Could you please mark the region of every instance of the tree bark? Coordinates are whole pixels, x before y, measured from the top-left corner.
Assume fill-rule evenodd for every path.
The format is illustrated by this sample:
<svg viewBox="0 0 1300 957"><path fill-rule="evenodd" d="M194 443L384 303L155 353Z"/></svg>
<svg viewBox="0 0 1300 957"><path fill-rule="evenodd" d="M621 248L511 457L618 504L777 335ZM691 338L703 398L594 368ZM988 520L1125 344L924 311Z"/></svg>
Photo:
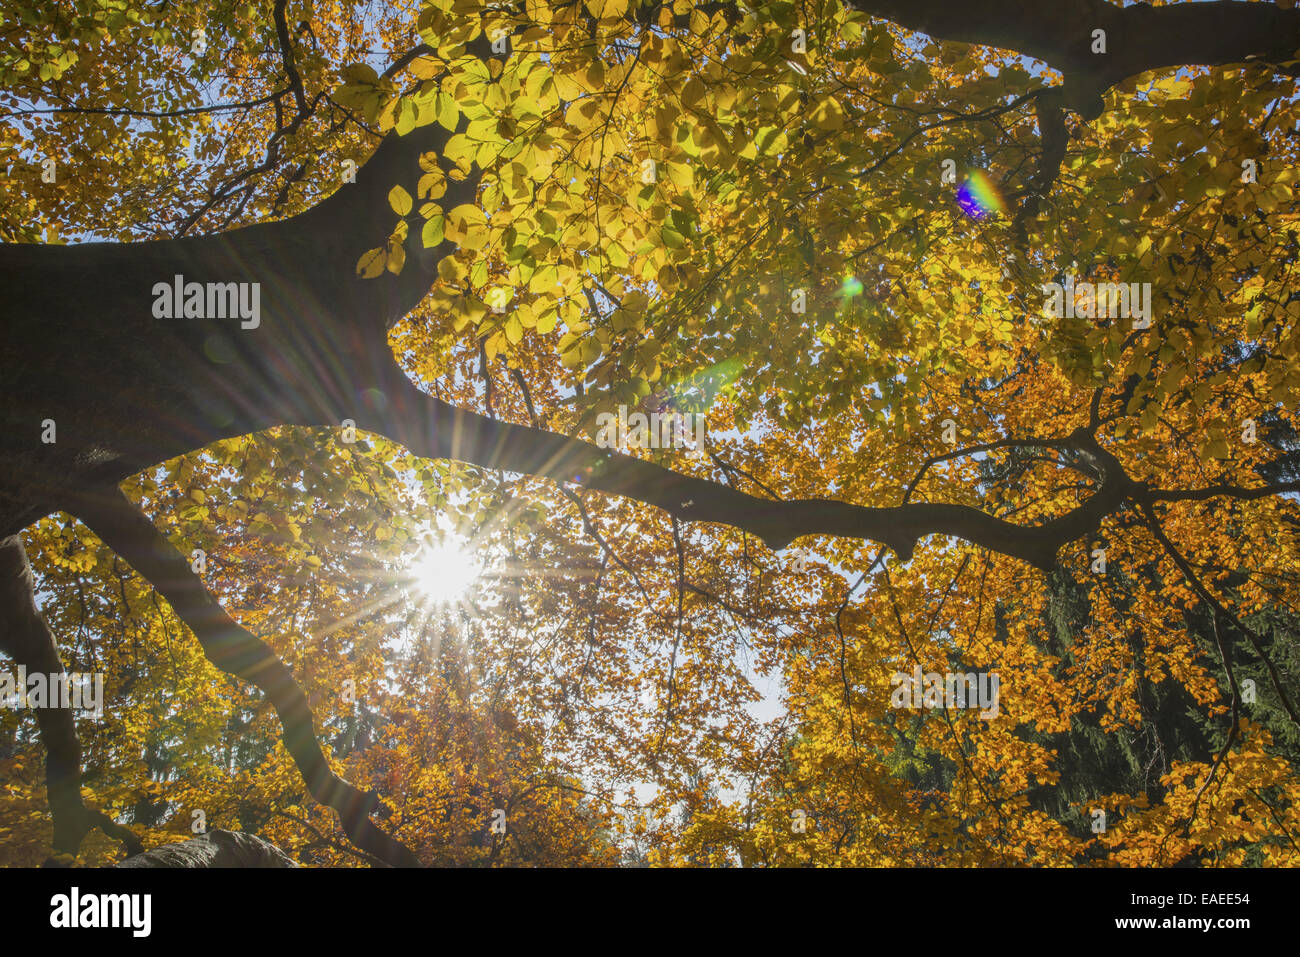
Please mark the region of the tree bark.
<svg viewBox="0 0 1300 957"><path fill-rule="evenodd" d="M5 395L3 427L0 431L0 536L10 535L88 489L110 485L151 465L222 439L282 424L333 425L354 414L377 369L391 362L384 331L418 303L428 289L437 262L453 248L450 243L425 251L416 229L407 241L407 264L401 275L361 281L354 269L363 251L383 243L396 221L384 197L394 184L403 184L415 196L420 153L441 152L450 133L431 125L403 137L390 136L350 183L306 213L281 222L253 226L214 236L128 244L2 245L0 253L0 392ZM187 281L260 283L261 313L258 328L242 329L238 319L155 319L152 286L178 275ZM447 205L473 201L475 182L449 183ZM41 442L44 421L55 423L55 442Z"/></svg>
<svg viewBox="0 0 1300 957"><path fill-rule="evenodd" d="M1293 61L1300 46L1300 9L1283 9L1271 3L1249 3L1238 0L1175 3L1155 8L1143 2L1124 7L1102 0L846 0L851 7L936 38L998 47L1042 60L1067 76L1083 81L1096 96L1125 79L1149 71L1177 67L1222 65L1253 62L1267 63L1294 75ZM1093 53L1094 30L1105 30L1105 53Z"/></svg>
<svg viewBox="0 0 1300 957"><path fill-rule="evenodd" d="M62 863L75 854L87 833L96 826L122 841L131 853L138 853L142 848L134 834L104 814L86 806L81 795L81 751L72 710L60 707L35 708L35 715L46 754L45 760L47 793L53 824L53 849L56 856L46 863ZM65 670L54 637L34 602L34 581L23 545L17 535L0 540L0 649L31 674L43 674L49 682L54 676L65 676Z"/></svg>
<svg viewBox="0 0 1300 957"><path fill-rule="evenodd" d="M415 867L420 863L409 849L379 829L369 818L378 805L378 795L362 792L334 772L318 742L314 718L305 694L288 668L264 642L237 624L206 589L185 558L121 492L113 488L101 496L83 498L73 511L89 528L158 590L185 624L193 631L206 656L221 670L250 683L263 692L274 707L284 729L283 740L314 800L336 811L344 831L358 848L393 866Z"/></svg>
<svg viewBox="0 0 1300 957"><path fill-rule="evenodd" d="M298 864L276 846L256 835L217 829L190 840L158 847L129 857L114 866L129 869L152 868L298 868Z"/></svg>

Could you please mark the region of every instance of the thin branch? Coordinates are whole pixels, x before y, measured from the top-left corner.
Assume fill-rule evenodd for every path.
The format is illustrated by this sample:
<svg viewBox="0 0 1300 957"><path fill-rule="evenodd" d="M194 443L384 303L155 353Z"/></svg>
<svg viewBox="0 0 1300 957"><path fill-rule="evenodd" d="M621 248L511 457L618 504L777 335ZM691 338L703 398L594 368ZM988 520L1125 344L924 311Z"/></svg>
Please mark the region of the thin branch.
<svg viewBox="0 0 1300 957"><path fill-rule="evenodd" d="M28 115L75 114L86 114L120 116L139 118L171 118L199 114L244 111L273 102L284 94L287 90L278 90L265 96L237 103L222 104L161 111L140 110L121 108L104 108L75 106L46 108L21 109L6 111L5 116Z"/></svg>
<svg viewBox="0 0 1300 957"><path fill-rule="evenodd" d="M273 13L282 60L290 89L293 93L299 116L305 115L308 111L307 100L302 81L296 66L286 18L287 0L277 0Z"/></svg>
<svg viewBox="0 0 1300 957"><path fill-rule="evenodd" d="M1296 726L1300 728L1300 719L1283 686L1281 678L1271 658L1254 632L1242 622L1217 599L1209 591L1200 580L1192 566L1168 538L1149 503L1141 502L1140 507L1153 534L1178 567L1194 590L1211 609L1215 620L1216 636L1220 621L1230 624L1245 636L1264 663L1283 708Z"/></svg>

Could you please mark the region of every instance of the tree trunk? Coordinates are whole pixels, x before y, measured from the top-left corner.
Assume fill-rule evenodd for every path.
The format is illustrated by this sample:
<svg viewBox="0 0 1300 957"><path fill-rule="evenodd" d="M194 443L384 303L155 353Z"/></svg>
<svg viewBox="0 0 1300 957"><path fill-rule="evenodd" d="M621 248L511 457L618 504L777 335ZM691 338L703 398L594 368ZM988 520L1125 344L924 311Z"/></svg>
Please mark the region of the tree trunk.
<svg viewBox="0 0 1300 957"><path fill-rule="evenodd" d="M276 846L255 835L218 829L184 842L165 845L128 858L114 865L119 868L296 868L300 866Z"/></svg>

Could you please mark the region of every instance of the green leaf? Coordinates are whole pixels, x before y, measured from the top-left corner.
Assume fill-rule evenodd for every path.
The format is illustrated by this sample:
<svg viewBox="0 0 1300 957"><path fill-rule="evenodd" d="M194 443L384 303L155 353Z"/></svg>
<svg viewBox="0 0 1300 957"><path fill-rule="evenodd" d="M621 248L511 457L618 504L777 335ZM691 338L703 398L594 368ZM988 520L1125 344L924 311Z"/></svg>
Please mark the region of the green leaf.
<svg viewBox="0 0 1300 957"><path fill-rule="evenodd" d="M418 114L416 105L411 99L403 99L400 104L398 117L395 128L398 134L403 136L409 133L416 127Z"/></svg>
<svg viewBox="0 0 1300 957"><path fill-rule="evenodd" d="M437 96L435 105L437 122L450 132L455 132L460 114L455 100L450 96L440 92Z"/></svg>
<svg viewBox="0 0 1300 957"><path fill-rule="evenodd" d="M423 244L427 249L440 245L444 239L444 231L445 217L440 213L427 220L422 228L421 237Z"/></svg>

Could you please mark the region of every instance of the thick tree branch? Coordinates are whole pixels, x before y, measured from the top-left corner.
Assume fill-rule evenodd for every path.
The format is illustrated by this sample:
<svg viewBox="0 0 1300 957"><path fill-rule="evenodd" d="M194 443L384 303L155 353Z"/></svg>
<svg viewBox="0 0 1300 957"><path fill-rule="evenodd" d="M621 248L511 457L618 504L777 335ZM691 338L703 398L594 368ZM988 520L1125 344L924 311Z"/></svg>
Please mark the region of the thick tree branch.
<svg viewBox="0 0 1300 957"><path fill-rule="evenodd" d="M46 754L46 779L48 800L53 820L53 848L56 856L46 863L63 863L75 856L86 834L95 826L122 842L130 855L144 851L138 837L104 813L86 806L81 795L81 750L72 711L64 707L35 708L35 715ZM0 541L0 649L31 674L43 674L51 687L56 687L55 676L67 676L53 635L34 602L34 581L23 545L16 535Z"/></svg>
<svg viewBox="0 0 1300 957"><path fill-rule="evenodd" d="M1156 8L1144 3L1122 7L1102 0L969 0L845 0L850 7L940 39L997 47L1040 59L1064 74L1065 84L1039 97L1036 104L1042 144L1037 170L1012 226L1020 244L1026 243L1028 223L1035 218L1058 175L1068 142L1063 109L1070 108L1087 120L1097 119L1104 107L1102 96L1115 84L1145 72L1176 67L1263 63L1295 76L1297 51L1300 47L1300 9L1283 10L1271 4L1221 0L1214 2L1174 3ZM1105 52L1093 52L1098 31L1104 32Z"/></svg>
<svg viewBox="0 0 1300 957"><path fill-rule="evenodd" d="M1068 144L1068 132L1062 107L1063 95L1062 90L1051 90L1038 97L1035 103L1041 142L1041 148L1036 172L1023 202L1015 217L1013 229L1021 246L1027 242L1027 223L1038 215L1042 199L1049 195L1059 175Z"/></svg>
<svg viewBox="0 0 1300 957"><path fill-rule="evenodd" d="M312 714L293 676L265 644L232 621L173 547L113 485L130 474L220 439L285 424L326 425L350 417L421 454L558 479L664 508L675 519L727 523L779 548L803 535L838 535L879 541L904 558L929 534L952 535L1046 569L1064 544L1088 534L1136 492L1113 457L1075 437L1100 464L1103 480L1085 504L1038 526L1018 526L966 506L923 502L878 509L823 499L771 501L542 430L487 419L424 395L391 364L384 331L421 302L450 243L424 250L418 229L409 230L404 271L363 282L354 269L363 251L383 243L397 220L385 198L395 184L416 197L421 153L443 155L450 133L432 124L403 136L389 135L350 183L301 216L212 236L144 244L0 245L0 391L8 397L0 430L0 536L10 535L54 508L67 507L152 583L191 628L214 663L265 690L284 723L285 741L314 796L337 811L354 843L390 863L414 864L410 852L374 826L367 817L375 802L332 773L315 737ZM1181 66L1263 62L1290 73L1300 38L1300 11L1230 0L1128 8L1093 0L1065 4L1026 0L850 0L851 6L937 38L991 45L1044 60L1067 76L1059 105L1043 100L1044 152L1036 186L1046 189L1063 146L1060 108L1095 117L1102 93L1121 80L1144 72ZM193 281L258 283L263 294L257 328L153 318L152 286L179 275ZM80 799L75 738L54 714L39 718L49 754L50 805L56 809L56 847L75 847L89 826ZM27 610L31 596L7 604L5 642L34 667L62 670L47 627ZM295 67L283 2L276 4L277 33L299 124L311 110ZM478 182L450 180L443 208L476 201ZM43 419L58 421L59 441L46 445L35 439ZM1107 53L1091 53L1092 33L1106 30ZM1209 489L1186 493L1149 492L1153 498L1196 498ZM1219 617L1255 637L1205 593ZM357 397L379 385L384 402ZM25 558L12 575L30 583Z"/></svg>
<svg viewBox="0 0 1300 957"><path fill-rule="evenodd" d="M631 498L663 509L676 519L726 524L757 536L775 550L804 535L829 535L867 539L886 545L907 561L920 539L931 534L951 535L1048 570L1062 546L1094 531L1102 519L1120 506L1133 487L1113 457L1099 448L1088 448L1106 477L1099 488L1084 504L1039 526L1018 526L964 505L916 503L884 508L860 506L827 499L777 501L750 496L727 485L678 473L653 463L550 432L499 421L458 409L417 389L395 365L388 375L384 408L369 407L356 417L359 426L397 440L419 456L454 459L484 467L541 476ZM1096 446L1087 435L1077 431L1065 443Z"/></svg>
<svg viewBox="0 0 1300 957"><path fill-rule="evenodd" d="M1173 3L1156 8L1144 3L1122 7L1104 0L964 0L846 0L849 6L939 39L967 42L1010 50L1045 61L1066 76L1066 84L1094 98L1122 80L1149 71L1176 67L1263 62L1294 74L1292 63L1300 44L1300 9L1285 10L1273 4L1225 0ZM1094 29L1106 31L1106 53L1092 53Z"/></svg>
<svg viewBox="0 0 1300 957"><path fill-rule="evenodd" d="M233 621L191 569L185 558L117 488L81 500L74 514L161 593L182 621L191 628L207 656L217 667L258 687L273 705L284 728L283 739L314 799L336 811L344 830L358 847L392 866L420 866L412 851L376 827L368 816L378 804L377 795L362 793L332 771L317 741L312 713L304 692L288 669L266 644Z"/></svg>
<svg viewBox="0 0 1300 957"><path fill-rule="evenodd" d="M1216 497L1230 497L1242 500L1253 500L1291 492L1300 492L1300 481L1293 481L1264 486L1249 488L1228 484L1219 484L1197 489L1149 489L1146 493L1146 497L1153 500L1172 501L1191 501L1206 500Z"/></svg>
<svg viewBox="0 0 1300 957"><path fill-rule="evenodd" d="M362 281L355 266L366 249L382 246L398 221L386 199L395 184L417 196L421 154L442 155L452 134L436 123L384 141L356 175L320 204L300 216L211 236L138 243L0 244L0 390L7 398L0 416L0 537L15 533L84 487L115 484L131 474L214 441L285 424L336 424L352 414L357 394L372 384L373 370L391 362L385 331L418 304L434 281L437 262L456 248L450 241L425 250L418 227L409 231L403 272ZM158 319L152 313L155 283L172 283L177 275L185 281L258 284L261 312L255 327L245 329L239 319ZM449 182L444 207L475 202L477 176ZM57 442L45 444L38 439L44 420L57 422Z"/></svg>
<svg viewBox="0 0 1300 957"><path fill-rule="evenodd" d="M359 172L357 178L299 217L212 236L134 244L0 245L0 284L10 292L0 304L0 391L13 398L0 425L0 535L13 534L88 484L113 484L144 468L218 440L283 424L327 424L347 417L375 367L387 361L384 331L418 304L433 281L436 263L455 248L449 241L426 251L417 228L409 230L402 274L361 281L354 269L364 251L383 244L397 221L385 198L395 184L416 197L421 153L443 154L450 134L435 123L401 136L389 135ZM1099 83L1162 66L1243 61L1248 57L1280 63L1295 49L1300 13L1257 3L1223 2L1120 8L1095 0L1063 6L1010 0L976 0L958 5L932 0L855 0L857 8L944 39L990 44L1034 56ZM263 292L257 329L203 322L157 320L150 314L152 284L178 276L202 282L257 282ZM957 526L998 543L1007 530L961 510L932 513L915 527L920 534ZM478 178L450 182L443 208L475 202ZM839 522L836 504L787 503L788 510L819 512L821 525ZM41 445L31 437L45 418L59 422L58 444ZM1091 55L1089 43L1093 28L1108 29L1109 54ZM142 417L141 409L169 409L174 415ZM1032 549L1041 562L1047 548ZM912 527L893 538L911 537Z"/></svg>

